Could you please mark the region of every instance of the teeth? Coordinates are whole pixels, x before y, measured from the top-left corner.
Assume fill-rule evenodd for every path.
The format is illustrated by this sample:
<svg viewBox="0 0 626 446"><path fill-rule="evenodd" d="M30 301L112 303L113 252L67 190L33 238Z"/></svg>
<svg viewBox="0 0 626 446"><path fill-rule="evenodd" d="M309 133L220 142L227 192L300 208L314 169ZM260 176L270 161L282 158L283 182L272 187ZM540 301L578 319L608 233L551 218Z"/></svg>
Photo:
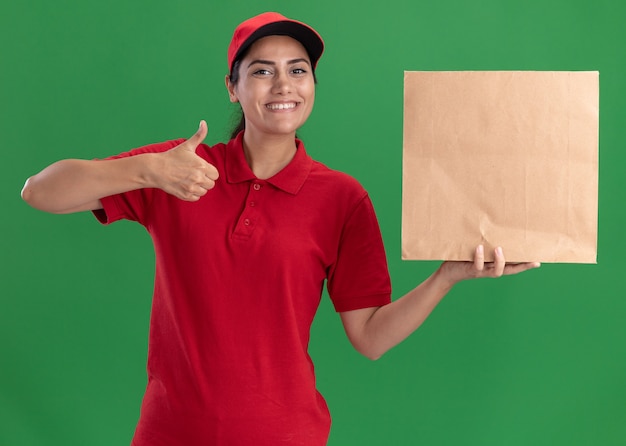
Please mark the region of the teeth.
<svg viewBox="0 0 626 446"><path fill-rule="evenodd" d="M292 109L296 107L296 103L281 103L277 104L267 104L266 106L268 109L275 110Z"/></svg>

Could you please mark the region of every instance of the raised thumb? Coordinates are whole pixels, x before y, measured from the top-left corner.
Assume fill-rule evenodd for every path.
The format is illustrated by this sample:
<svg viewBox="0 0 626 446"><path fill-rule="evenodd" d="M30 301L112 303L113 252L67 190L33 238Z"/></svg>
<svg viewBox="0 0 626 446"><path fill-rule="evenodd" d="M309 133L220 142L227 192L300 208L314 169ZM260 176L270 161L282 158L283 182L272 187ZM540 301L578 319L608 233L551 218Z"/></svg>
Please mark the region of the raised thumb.
<svg viewBox="0 0 626 446"><path fill-rule="evenodd" d="M198 129L194 135L193 135L187 140L186 149L190 151L195 152L197 146L203 142L207 135L208 131L206 122L203 120L201 120Z"/></svg>

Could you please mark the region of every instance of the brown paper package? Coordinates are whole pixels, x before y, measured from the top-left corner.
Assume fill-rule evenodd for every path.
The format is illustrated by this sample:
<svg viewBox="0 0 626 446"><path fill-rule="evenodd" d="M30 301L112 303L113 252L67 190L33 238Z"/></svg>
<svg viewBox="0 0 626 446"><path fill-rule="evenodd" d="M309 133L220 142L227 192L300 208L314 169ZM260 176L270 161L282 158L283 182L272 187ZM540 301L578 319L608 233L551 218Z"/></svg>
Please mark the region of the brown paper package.
<svg viewBox="0 0 626 446"><path fill-rule="evenodd" d="M502 246L508 262L597 263L599 96L599 72L512 71L406 72L404 78L403 189L402 198L402 258L409 260L472 260L475 246L484 244L487 260L493 260L493 248Z"/></svg>

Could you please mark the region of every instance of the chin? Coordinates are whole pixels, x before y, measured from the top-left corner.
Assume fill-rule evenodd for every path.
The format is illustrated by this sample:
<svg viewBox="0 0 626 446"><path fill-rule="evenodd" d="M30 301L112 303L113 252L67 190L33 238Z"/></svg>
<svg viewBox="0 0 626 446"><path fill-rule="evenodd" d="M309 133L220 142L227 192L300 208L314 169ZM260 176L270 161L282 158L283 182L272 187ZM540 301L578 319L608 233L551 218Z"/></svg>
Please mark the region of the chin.
<svg viewBox="0 0 626 446"><path fill-rule="evenodd" d="M246 122L246 128L250 129L254 128L256 133L275 136L285 136L294 135L297 130L301 128L305 121L301 119L285 119L283 120L275 120L260 122L256 125L250 122Z"/></svg>
<svg viewBox="0 0 626 446"><path fill-rule="evenodd" d="M278 135L285 135L285 136L293 134L302 126L300 125L296 125L290 124L292 125L282 125L272 126L272 127L268 129L268 133Z"/></svg>

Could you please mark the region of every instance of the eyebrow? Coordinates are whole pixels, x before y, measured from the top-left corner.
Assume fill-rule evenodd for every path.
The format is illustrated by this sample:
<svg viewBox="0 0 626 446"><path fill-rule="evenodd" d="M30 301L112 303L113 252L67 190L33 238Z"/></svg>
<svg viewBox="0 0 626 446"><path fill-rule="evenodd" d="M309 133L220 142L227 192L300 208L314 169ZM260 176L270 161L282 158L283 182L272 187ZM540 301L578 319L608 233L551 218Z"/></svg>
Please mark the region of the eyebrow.
<svg viewBox="0 0 626 446"><path fill-rule="evenodd" d="M258 59L251 61L248 66L248 68L255 64L262 64L275 66L276 62L268 60ZM286 62L289 64L289 65L302 62L306 63L310 66L310 61L304 58L295 58L297 59L292 59Z"/></svg>

